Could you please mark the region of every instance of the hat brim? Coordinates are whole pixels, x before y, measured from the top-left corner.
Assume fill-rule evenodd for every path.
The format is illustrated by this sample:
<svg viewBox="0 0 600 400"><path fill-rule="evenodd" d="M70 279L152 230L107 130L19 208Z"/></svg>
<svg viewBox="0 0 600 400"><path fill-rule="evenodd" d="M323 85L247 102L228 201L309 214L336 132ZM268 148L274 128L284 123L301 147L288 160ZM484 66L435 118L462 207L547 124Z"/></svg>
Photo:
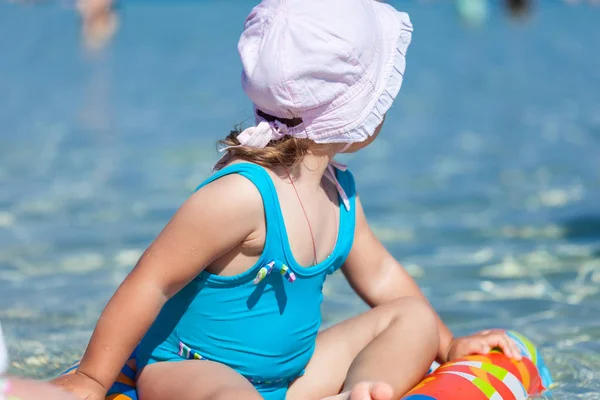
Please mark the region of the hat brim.
<svg viewBox="0 0 600 400"><path fill-rule="evenodd" d="M352 143L361 142L369 138L381 123L401 88L406 67L406 54L412 38L413 27L408 14L396 10L390 5L373 1L375 9L379 22L380 36L379 51L377 55L380 59L371 73L373 76L357 82L357 87L349 89L355 93L345 98L342 104L331 104L321 109L312 110L302 117L303 123L290 129L288 134L297 137L306 137L318 143Z"/></svg>

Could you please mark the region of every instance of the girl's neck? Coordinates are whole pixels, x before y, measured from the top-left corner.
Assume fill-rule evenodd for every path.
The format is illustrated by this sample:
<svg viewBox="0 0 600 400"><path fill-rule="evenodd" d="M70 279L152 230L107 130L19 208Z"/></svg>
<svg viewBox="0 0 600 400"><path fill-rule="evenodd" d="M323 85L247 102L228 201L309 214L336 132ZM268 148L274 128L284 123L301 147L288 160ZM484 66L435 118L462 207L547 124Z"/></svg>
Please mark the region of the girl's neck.
<svg viewBox="0 0 600 400"><path fill-rule="evenodd" d="M323 176L329 164L337 153L337 148L328 151L316 152L311 152L304 157L296 166L288 170L284 168L277 169L277 173L281 176L287 178L288 172L290 176L298 186L302 186L311 190L318 190L322 182Z"/></svg>

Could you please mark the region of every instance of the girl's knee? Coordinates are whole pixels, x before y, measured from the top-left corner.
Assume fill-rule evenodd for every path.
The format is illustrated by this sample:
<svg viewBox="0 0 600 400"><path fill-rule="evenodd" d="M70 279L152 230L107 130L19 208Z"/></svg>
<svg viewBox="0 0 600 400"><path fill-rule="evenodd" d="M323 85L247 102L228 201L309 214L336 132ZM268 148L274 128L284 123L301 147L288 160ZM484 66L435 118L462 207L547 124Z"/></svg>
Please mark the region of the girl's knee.
<svg viewBox="0 0 600 400"><path fill-rule="evenodd" d="M435 311L433 309L427 301L416 297L402 297L393 301L391 305L393 315L392 319L401 321L419 328L423 335L431 336L433 340L439 340L439 334L438 323Z"/></svg>

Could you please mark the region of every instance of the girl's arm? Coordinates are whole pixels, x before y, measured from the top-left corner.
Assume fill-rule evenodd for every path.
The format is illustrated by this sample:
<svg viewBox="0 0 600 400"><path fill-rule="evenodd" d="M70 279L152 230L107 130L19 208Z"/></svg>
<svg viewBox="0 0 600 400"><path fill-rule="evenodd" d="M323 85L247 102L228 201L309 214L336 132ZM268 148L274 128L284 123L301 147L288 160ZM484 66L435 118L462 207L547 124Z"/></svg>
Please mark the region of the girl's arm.
<svg viewBox="0 0 600 400"><path fill-rule="evenodd" d="M125 362L156 318L166 301L179 291L212 262L241 244L264 220L261 196L252 183L239 175L230 175L222 178L200 189L186 201L147 250L107 304L98 322L78 370L79 374L92 379L106 389L112 385Z"/></svg>
<svg viewBox="0 0 600 400"><path fill-rule="evenodd" d="M372 307L385 303L400 297L411 296L428 301L416 283L401 265L386 249L371 230L366 219L360 200L357 195L356 204L356 224L354 240L352 249L342 269L351 286L364 301ZM440 346L438 352L437 361L442 363L446 361L449 349L453 339L452 333L436 313L440 335Z"/></svg>
<svg viewBox="0 0 600 400"><path fill-rule="evenodd" d="M369 227L359 199L357 197L356 206L356 228L353 246L344 266L343 271L351 285L360 296L372 307L388 302L399 297L411 296L427 300L413 279L385 248L376 237ZM436 360L441 363L470 354L485 354L494 348L500 348L507 356L517 360L521 359L520 351L512 340L511 341L503 330L487 330L468 336L454 339L452 333L434 310L440 334L440 344Z"/></svg>

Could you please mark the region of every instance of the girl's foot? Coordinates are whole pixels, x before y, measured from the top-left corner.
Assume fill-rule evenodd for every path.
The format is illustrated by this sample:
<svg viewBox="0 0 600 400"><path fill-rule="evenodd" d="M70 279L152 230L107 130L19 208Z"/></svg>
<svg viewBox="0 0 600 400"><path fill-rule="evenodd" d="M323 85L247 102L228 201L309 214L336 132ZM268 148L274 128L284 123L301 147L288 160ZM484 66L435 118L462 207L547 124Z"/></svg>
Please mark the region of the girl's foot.
<svg viewBox="0 0 600 400"><path fill-rule="evenodd" d="M352 390L344 392L338 395L325 398L324 400L393 400L393 390L391 386L382 382L360 382L353 387Z"/></svg>

